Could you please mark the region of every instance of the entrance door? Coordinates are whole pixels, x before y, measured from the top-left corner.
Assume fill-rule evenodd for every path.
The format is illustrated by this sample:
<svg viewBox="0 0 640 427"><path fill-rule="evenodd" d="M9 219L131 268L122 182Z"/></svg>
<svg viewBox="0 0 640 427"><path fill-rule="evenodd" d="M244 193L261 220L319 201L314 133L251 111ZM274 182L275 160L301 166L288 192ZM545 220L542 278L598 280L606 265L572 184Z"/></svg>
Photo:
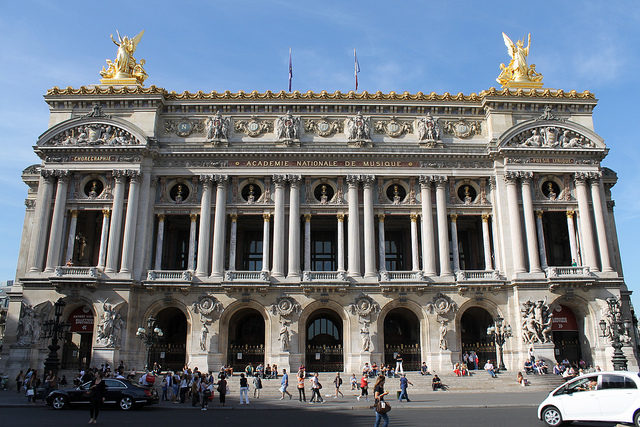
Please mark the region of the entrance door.
<svg viewBox="0 0 640 427"><path fill-rule="evenodd" d="M90 367L93 338L94 316L90 307L86 306L82 306L74 310L69 316L67 321L70 325L69 332L65 334L62 357L62 369L85 369Z"/></svg>
<svg viewBox="0 0 640 427"><path fill-rule="evenodd" d="M340 372L344 370L343 355L343 345L342 322L340 318L335 312L328 310L315 312L308 320L306 326L306 338L305 367L308 372Z"/></svg>
<svg viewBox="0 0 640 427"><path fill-rule="evenodd" d="M580 339L577 322L573 312L568 306L560 305L554 308L552 322L553 339L555 347L555 352L556 360L561 362L565 359L572 363L576 364L580 361L581 357Z"/></svg>
<svg viewBox="0 0 640 427"><path fill-rule="evenodd" d="M419 370L421 364L420 331L419 321L416 315L411 311L405 308L397 308L390 311L386 316L384 320L384 363L395 367L395 357L399 352L403 359L403 367L405 371L414 370Z"/></svg>
<svg viewBox="0 0 640 427"><path fill-rule="evenodd" d="M487 335L486 331L489 326L493 325L494 321L488 311L480 307L471 307L464 312L460 320L462 352L469 352L474 351L477 355L479 359L479 367L482 367L487 360L491 360L494 365L496 365L496 352L495 343L491 337ZM472 369L473 365L468 367Z"/></svg>
<svg viewBox="0 0 640 427"><path fill-rule="evenodd" d="M264 364L265 342L265 321L262 315L256 309L242 309L234 314L229 321L229 342L227 360L227 364L233 367L234 371L244 372L245 366L252 364L254 368L260 364Z"/></svg>
<svg viewBox="0 0 640 427"><path fill-rule="evenodd" d="M185 315L179 308L173 307L162 309L156 316L157 326L163 331L163 335L156 345L152 346L149 353L148 363L150 367L157 361L163 369L176 370L180 370L185 366L186 356L187 320Z"/></svg>

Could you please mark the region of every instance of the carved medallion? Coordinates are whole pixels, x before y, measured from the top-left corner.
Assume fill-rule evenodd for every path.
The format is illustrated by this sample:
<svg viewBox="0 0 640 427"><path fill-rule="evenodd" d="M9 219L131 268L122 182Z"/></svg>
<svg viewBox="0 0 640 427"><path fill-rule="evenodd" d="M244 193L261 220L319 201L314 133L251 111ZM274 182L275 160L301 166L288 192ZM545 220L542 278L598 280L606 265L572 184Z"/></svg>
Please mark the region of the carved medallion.
<svg viewBox="0 0 640 427"><path fill-rule="evenodd" d="M310 132L314 133L319 136L324 137L328 137L333 135L338 132L342 132L343 128L343 124L339 121L329 120L325 117L322 117L318 120L307 120L304 127L306 132Z"/></svg>
<svg viewBox="0 0 640 427"><path fill-rule="evenodd" d="M451 134L458 138L462 139L471 137L473 135L480 134L481 128L480 121L475 120L473 121L469 121L464 119L460 119L456 121L445 121L443 124L443 129L446 134Z"/></svg>
<svg viewBox="0 0 640 427"><path fill-rule="evenodd" d="M426 307L428 312L431 314L436 314L439 316L446 316L452 314L456 312L458 308L456 303L447 296L441 293L439 293L433 298L432 302L428 303Z"/></svg>
<svg viewBox="0 0 640 427"><path fill-rule="evenodd" d="M221 302L218 301L214 296L210 295L204 295L199 297L197 301L193 303L192 307L194 312L202 314L204 316L211 318L211 319L216 318L221 314L224 308Z"/></svg>
<svg viewBox="0 0 640 427"><path fill-rule="evenodd" d="M398 121L394 116L388 121L377 121L374 125L376 132L385 134L391 137L396 138L401 136L412 131L412 127L410 123L402 122Z"/></svg>
<svg viewBox="0 0 640 427"><path fill-rule="evenodd" d="M164 126L165 133L169 134L173 133L177 135L177 136L186 137L194 133L204 133L204 120L191 120L187 119L177 120L169 119L164 121L165 127Z"/></svg>
<svg viewBox="0 0 640 427"><path fill-rule="evenodd" d="M293 314L299 313L301 308L300 305L294 298L286 296L278 298L272 306L272 312L282 317L287 317Z"/></svg>
<svg viewBox="0 0 640 427"><path fill-rule="evenodd" d="M366 318L373 314L377 313L380 309L379 305L370 297L363 294L357 298L354 303L350 304L349 308L352 313L357 315L362 318Z"/></svg>
<svg viewBox="0 0 640 427"><path fill-rule="evenodd" d="M251 137L257 137L267 132L271 132L273 130L273 126L270 122L264 121L258 119L254 116L249 120L240 120L236 122L234 127L236 132L244 133Z"/></svg>

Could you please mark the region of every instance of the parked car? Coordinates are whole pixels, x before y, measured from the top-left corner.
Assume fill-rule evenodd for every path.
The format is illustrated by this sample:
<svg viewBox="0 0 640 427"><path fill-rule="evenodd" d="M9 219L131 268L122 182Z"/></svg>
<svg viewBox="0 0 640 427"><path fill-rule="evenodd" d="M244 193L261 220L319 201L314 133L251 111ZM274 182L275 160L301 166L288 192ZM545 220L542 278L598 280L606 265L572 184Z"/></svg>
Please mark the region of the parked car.
<svg viewBox="0 0 640 427"><path fill-rule="evenodd" d="M124 379L119 379L105 378L105 383L106 389L105 404L116 404L123 410L129 410L133 407L158 403L158 395L155 389L136 384ZM87 392L91 383L87 382L76 387L51 391L46 398L46 404L56 409L62 409L74 404L85 404L89 403L89 398Z"/></svg>
<svg viewBox="0 0 640 427"><path fill-rule="evenodd" d="M549 426L556 427L570 421L594 421L624 423L631 423L637 427L640 427L640 374L626 371L615 371L611 372L598 372L582 375L553 390L539 406L538 411L538 418L543 421Z"/></svg>

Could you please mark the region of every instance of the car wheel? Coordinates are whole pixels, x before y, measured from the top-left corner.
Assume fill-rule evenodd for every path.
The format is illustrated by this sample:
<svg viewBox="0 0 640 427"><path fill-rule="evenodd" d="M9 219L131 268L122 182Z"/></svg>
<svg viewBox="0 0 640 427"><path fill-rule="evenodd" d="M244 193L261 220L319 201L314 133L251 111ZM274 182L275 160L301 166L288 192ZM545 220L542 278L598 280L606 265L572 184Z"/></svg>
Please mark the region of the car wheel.
<svg viewBox="0 0 640 427"><path fill-rule="evenodd" d="M639 410L635 413L634 418L634 426L639 427L640 427L640 410Z"/></svg>
<svg viewBox="0 0 640 427"><path fill-rule="evenodd" d="M545 423L549 426L554 427L562 426L564 423L560 412L557 408L553 406L549 406L543 410L542 414L542 418Z"/></svg>
<svg viewBox="0 0 640 427"><path fill-rule="evenodd" d="M52 402L52 407L55 409L62 409L66 406L66 401L65 397L60 395L57 395L53 397Z"/></svg>
<svg viewBox="0 0 640 427"><path fill-rule="evenodd" d="M119 405L122 410L130 410L133 406L133 400L131 397L127 396L123 396L119 401Z"/></svg>

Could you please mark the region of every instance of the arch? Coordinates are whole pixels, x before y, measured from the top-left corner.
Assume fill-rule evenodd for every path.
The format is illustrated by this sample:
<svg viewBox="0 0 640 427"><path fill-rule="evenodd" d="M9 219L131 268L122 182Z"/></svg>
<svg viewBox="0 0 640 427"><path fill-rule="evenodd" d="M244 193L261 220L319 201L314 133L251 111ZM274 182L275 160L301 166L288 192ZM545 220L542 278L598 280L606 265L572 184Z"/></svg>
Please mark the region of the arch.
<svg viewBox="0 0 640 427"><path fill-rule="evenodd" d="M158 362L163 368L173 370L179 370L187 363L187 343L188 329L187 317L181 309L172 305L159 310L155 317L157 326L163 331L163 335L158 341L158 343L150 348L149 355L148 366L152 366L153 362Z"/></svg>
<svg viewBox="0 0 640 427"><path fill-rule="evenodd" d="M332 371L343 371L346 365L345 361L345 357L349 350L350 336L350 331L349 318L343 306L333 301L322 302L320 301L314 301L305 307L300 316L298 323L298 334L299 338L298 343L300 354L304 355L305 365L308 371L328 369ZM338 326L340 339L336 340L329 351L316 352L306 346L310 341L308 335L310 325L318 319L324 318L330 320L336 326ZM316 353L320 353L320 360L316 363ZM324 328L328 328L330 322L324 322ZM312 362L310 367L308 361ZM323 324L318 325L322 328Z"/></svg>
<svg viewBox="0 0 640 427"><path fill-rule="evenodd" d="M377 341L381 346L380 351L385 362L387 363L385 351L386 345L384 334L385 330L385 320L388 314L393 311L399 309L405 309L412 313L416 316L419 326L418 330L419 336L419 351L418 355L421 360L419 362L426 361L426 355L428 350L429 336L429 320L422 306L415 302L410 300L405 301L393 300L383 306L379 314L377 322L377 329L381 335ZM411 365L410 361L405 359L403 366L406 370L410 369Z"/></svg>
<svg viewBox="0 0 640 427"><path fill-rule="evenodd" d="M192 347L193 317L191 312L183 302L173 299L162 299L154 302L146 309L142 317L137 319L138 324L134 325L133 332L139 327L147 327L147 320L151 315L158 320L158 314L163 310L171 308L179 310L184 317L186 324L186 329L184 345L184 360L179 367L175 361L170 363L177 365L170 367L178 370L183 368L184 364L188 364L190 355L188 350ZM156 357L158 362L162 363L160 356L162 345L157 348L157 355L152 357ZM137 360L144 360L146 365L148 362L146 353ZM145 347L141 347L141 351L146 351ZM167 353L165 349L165 360Z"/></svg>
<svg viewBox="0 0 640 427"><path fill-rule="evenodd" d="M92 303L88 299L78 297L68 301L62 313L62 320L70 324L70 329L66 332L61 344L61 369L85 369L91 366L91 360L95 336L95 329L98 323L97 315ZM87 324L88 318L82 318L83 311L87 316L91 316L91 325Z"/></svg>
<svg viewBox="0 0 640 427"><path fill-rule="evenodd" d="M128 121L118 117L89 117L83 116L66 120L55 125L47 130L39 136L36 145L41 146L46 145L56 137L66 131L81 125L107 125L122 129L128 132L137 139L138 143L131 146L139 146L146 145L147 141L147 137L142 129Z"/></svg>
<svg viewBox="0 0 640 427"><path fill-rule="evenodd" d="M271 353L272 342L271 333L271 319L264 306L256 301L251 300L249 301L235 301L224 309L219 321L219 350L226 364L228 362L233 337L230 337L231 322L236 314L238 314L245 310L252 310L258 313L262 318L264 322L264 339L262 351L262 361L264 364L264 356ZM242 360L235 369L241 365L241 370L244 370L246 364ZM234 360L237 360L237 354ZM245 355L243 353L243 360Z"/></svg>
<svg viewBox="0 0 640 427"><path fill-rule="evenodd" d="M486 333L487 326L493 325L494 319L499 316L504 317L497 306L492 302L484 299L482 300L470 300L463 304L456 315L456 324L458 332L458 343L461 353L474 351L477 354L480 366L487 360L491 360L496 361L496 350L494 341ZM470 369L474 367L469 366Z"/></svg>
<svg viewBox="0 0 640 427"><path fill-rule="evenodd" d="M573 337L569 337L569 339L578 341L578 356L583 359L589 364L593 364L595 357L592 347L595 347L599 336L596 316L593 306L585 299L574 295L569 298L565 296L559 296L549 304L550 313L554 313L561 305L571 310L577 323L577 336ZM563 338L558 336L554 333L554 344L556 344L556 349L563 353L562 348L559 348L556 343L556 337L560 342ZM561 357L567 354L557 354L557 357ZM578 362L573 360L569 362Z"/></svg>
<svg viewBox="0 0 640 427"><path fill-rule="evenodd" d="M511 148L508 145L515 137L522 133L536 128L553 127L563 130L568 130L577 134L585 137L592 141L595 145L590 149L606 149L605 140L592 130L575 122L559 120L539 120L533 119L517 124L506 131L498 138L497 145L500 149L505 148ZM525 148L541 148L539 147L522 147ZM552 147L541 147L543 149Z"/></svg>

